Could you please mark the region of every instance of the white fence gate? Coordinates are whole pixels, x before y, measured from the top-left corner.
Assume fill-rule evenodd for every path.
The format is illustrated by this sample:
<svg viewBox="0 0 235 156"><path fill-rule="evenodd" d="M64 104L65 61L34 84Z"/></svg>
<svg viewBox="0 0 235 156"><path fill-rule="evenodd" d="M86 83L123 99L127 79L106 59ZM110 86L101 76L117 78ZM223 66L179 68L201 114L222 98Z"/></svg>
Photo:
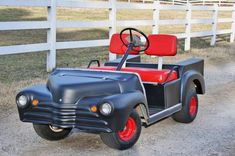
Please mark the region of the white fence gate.
<svg viewBox="0 0 235 156"><path fill-rule="evenodd" d="M65 42L56 42L56 28L90 28L109 27L109 36L116 32L116 28L121 26L124 27L147 26L152 26L152 32L155 34L159 33L159 26L166 25L180 25L185 24L186 28L185 33L175 34L179 39L185 39L185 51L190 50L190 41L192 37L196 37L211 36L211 45L214 45L216 41L216 35L225 34L230 34L230 42L233 42L235 37L235 5L232 7L219 7L218 5L210 6L193 6L189 5L185 6L175 5L163 5L156 1L153 3L145 4L139 3L117 2L114 0L110 0L107 2L103 1L84 1L62 0L0 0L0 6L14 6L47 7L48 13L48 17L47 21L32 21L4 22L0 22L0 31L7 30L16 30L39 29L47 29L47 43L41 43L22 45L0 46L0 55L14 54L23 53L43 51L48 51L47 60L47 71L51 71L56 65L56 50L61 49L69 49L90 47L107 46L109 43L109 39ZM109 19L102 21L91 21L87 22L81 21L58 21L56 15L57 7L86 8L109 9ZM138 9L153 10L153 20L127 20L117 21L116 16L117 9ZM186 11L186 19L160 20L160 16L161 10L175 10ZM192 10L204 10L213 12L213 17L209 19L192 19ZM191 32L191 24L212 24L212 30L200 32ZM218 11L232 11L232 18L226 18L218 19ZM231 29L217 30L217 24L223 22L231 22ZM111 60L116 58L115 55L110 53L109 58Z"/></svg>

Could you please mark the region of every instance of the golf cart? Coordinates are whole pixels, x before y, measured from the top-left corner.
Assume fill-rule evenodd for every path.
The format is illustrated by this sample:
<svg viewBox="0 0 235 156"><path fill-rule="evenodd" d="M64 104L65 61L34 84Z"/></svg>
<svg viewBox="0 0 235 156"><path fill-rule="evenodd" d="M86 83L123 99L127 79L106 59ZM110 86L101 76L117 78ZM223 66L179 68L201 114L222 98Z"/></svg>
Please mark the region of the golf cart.
<svg viewBox="0 0 235 156"><path fill-rule="evenodd" d="M16 103L18 108L20 120L24 122L31 122L37 134L41 137L48 140L59 140L67 137L74 127L82 131L99 134L103 142L110 147L122 150L132 147L137 141L140 135L142 126L147 127L168 117L172 117L175 121L183 123L190 123L196 118L198 109L198 98L197 94L205 94L205 84L203 76L204 68L204 61L201 59L191 59L174 64L163 64L162 56L174 56L177 52L177 39L175 36L163 34L154 34L147 36L139 30L132 28L126 28L119 34L114 34L111 39L109 49L111 53L122 55L122 58L107 62L101 66L99 60L92 60L87 69L82 69L78 68L74 69L66 68L55 69L51 74L46 84L33 86L22 90L16 95ZM158 64L152 63L141 63L139 55L142 52L147 55L160 57ZM93 65L97 62L97 66Z"/></svg>

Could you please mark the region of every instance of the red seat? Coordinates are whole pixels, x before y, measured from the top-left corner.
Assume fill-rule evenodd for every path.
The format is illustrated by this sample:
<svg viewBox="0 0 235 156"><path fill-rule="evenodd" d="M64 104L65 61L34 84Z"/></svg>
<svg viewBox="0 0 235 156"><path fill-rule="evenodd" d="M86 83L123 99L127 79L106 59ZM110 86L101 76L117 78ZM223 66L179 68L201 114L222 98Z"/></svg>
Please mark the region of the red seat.
<svg viewBox="0 0 235 156"><path fill-rule="evenodd" d="M153 56L152 55L161 57L162 56L175 56L177 52L177 40L176 36L163 34L151 34L153 35L149 35L148 38L150 43L149 47L145 52L145 54L149 55Z"/></svg>
<svg viewBox="0 0 235 156"><path fill-rule="evenodd" d="M167 35L151 35L148 37L150 42L150 46L146 52L144 52L148 55L165 56L171 56L176 54L176 40L177 40L175 36ZM163 69L161 70L150 68L130 67L125 67L121 69L121 71L126 72L130 72L137 73L144 82L151 82L164 83L166 80L171 70L167 69ZM121 41L120 36L119 34L114 34L111 39L110 46L110 52L117 54L124 54L127 48L123 44ZM99 70L109 70L114 71L118 67L110 66L104 66L100 67L93 67L90 69ZM177 72L173 71L170 76L168 80L169 82L178 78ZM135 51L131 51L130 54L139 54ZM128 35L129 34L124 34L125 36L124 35L125 39Z"/></svg>
<svg viewBox="0 0 235 156"><path fill-rule="evenodd" d="M147 82L154 82L161 83L165 82L167 78L169 73L170 73L170 70L166 69L160 70L147 68L131 67L124 67L126 68L122 68L121 71L128 72L132 72L137 73L140 77L142 81ZM113 71L116 70L117 67L111 66L103 66L101 67L93 67L90 69L101 70L109 70ZM168 80L169 81L171 81L177 79L177 72L175 71L173 71Z"/></svg>

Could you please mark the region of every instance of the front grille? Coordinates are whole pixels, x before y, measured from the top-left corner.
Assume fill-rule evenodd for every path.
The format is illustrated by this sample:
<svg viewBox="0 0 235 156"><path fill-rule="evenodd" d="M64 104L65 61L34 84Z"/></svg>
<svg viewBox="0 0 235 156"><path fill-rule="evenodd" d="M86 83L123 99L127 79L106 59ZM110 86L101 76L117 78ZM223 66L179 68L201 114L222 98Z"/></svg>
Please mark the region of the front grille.
<svg viewBox="0 0 235 156"><path fill-rule="evenodd" d="M111 132L111 129L107 127L108 123L100 118L99 114L91 112L89 108L85 108L77 105L71 104L62 105L54 104L40 104L36 107L33 107L25 112L23 114L23 121L28 122L30 122L42 124L51 124L51 125L63 128L69 128L74 127L83 130L95 131L104 132Z"/></svg>

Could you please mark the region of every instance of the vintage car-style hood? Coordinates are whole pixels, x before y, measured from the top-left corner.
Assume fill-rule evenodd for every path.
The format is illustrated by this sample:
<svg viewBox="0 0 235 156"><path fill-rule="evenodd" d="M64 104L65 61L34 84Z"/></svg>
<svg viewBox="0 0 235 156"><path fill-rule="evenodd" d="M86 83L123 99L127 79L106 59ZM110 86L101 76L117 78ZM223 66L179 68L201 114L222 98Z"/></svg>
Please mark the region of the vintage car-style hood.
<svg viewBox="0 0 235 156"><path fill-rule="evenodd" d="M48 88L52 94L54 102L59 103L67 103L69 104L78 102L81 99L86 97L107 96L124 92L129 91L133 91L137 89L143 91L137 76L134 74L119 73L99 71L72 70L58 69L51 74L47 83Z"/></svg>

